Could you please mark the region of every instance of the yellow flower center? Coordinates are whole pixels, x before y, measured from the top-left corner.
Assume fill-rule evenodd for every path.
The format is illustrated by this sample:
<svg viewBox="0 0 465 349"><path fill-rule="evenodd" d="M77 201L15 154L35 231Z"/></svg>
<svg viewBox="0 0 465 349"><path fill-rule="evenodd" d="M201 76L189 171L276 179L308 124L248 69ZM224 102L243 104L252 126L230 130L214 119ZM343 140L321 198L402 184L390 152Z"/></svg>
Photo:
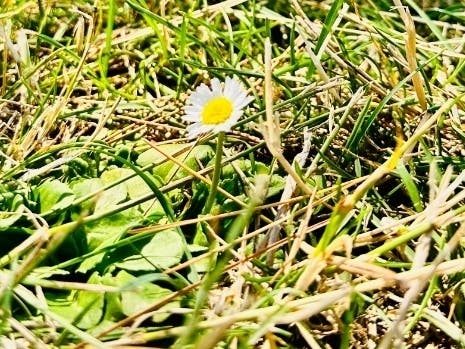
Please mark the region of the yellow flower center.
<svg viewBox="0 0 465 349"><path fill-rule="evenodd" d="M222 123L229 119L232 113L233 109L233 105L229 99L221 96L222 97L217 97L213 99L206 103L201 114L202 122L204 124L213 124L217 125Z"/></svg>

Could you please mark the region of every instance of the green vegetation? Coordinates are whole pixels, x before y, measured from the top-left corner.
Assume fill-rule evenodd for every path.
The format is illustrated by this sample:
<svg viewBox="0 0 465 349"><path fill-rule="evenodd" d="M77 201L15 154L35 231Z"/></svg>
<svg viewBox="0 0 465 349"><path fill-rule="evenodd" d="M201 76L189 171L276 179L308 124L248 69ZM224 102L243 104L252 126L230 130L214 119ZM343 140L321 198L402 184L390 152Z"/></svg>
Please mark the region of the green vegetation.
<svg viewBox="0 0 465 349"><path fill-rule="evenodd" d="M456 348L465 346L465 159L465 5L458 1L230 0L209 4L205 1L84 0L66 1L2 0L0 12L0 348L338 348ZM187 138L184 108L196 87L229 77L242 84L253 100L230 131ZM226 99L213 105L231 107Z"/></svg>

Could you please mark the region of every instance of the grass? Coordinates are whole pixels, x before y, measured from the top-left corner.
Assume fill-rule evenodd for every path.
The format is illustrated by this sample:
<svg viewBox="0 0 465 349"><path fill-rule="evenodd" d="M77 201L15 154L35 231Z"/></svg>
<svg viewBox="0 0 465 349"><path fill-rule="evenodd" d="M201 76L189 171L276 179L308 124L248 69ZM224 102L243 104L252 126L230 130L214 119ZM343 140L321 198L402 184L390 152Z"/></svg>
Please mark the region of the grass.
<svg viewBox="0 0 465 349"><path fill-rule="evenodd" d="M447 1L223 1L209 4L205 1L172 1L146 2L142 0L57 2L13 0L0 3L0 236L0 344L6 348L369 348L457 348L465 346L464 320L464 146L464 5ZM205 135L194 140L186 138L183 108L190 93L201 83L208 83L215 77L223 81L228 76L238 78L254 98L241 120L226 135Z"/></svg>

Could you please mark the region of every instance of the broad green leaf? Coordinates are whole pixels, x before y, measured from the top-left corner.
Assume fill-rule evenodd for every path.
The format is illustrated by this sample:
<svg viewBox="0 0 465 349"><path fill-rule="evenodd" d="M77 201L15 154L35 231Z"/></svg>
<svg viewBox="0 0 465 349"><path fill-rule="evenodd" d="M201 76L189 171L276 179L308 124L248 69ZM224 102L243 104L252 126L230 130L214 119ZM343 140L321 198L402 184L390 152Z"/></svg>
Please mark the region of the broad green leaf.
<svg viewBox="0 0 465 349"><path fill-rule="evenodd" d="M137 198L152 192L150 188L142 178L138 176L135 176L124 182L126 187L127 192L130 198L132 199Z"/></svg>
<svg viewBox="0 0 465 349"><path fill-rule="evenodd" d="M171 290L159 286L145 281L144 283L139 285L121 293L121 310L127 317L145 309L151 305L171 294ZM138 278L130 274L123 270L118 273L115 278L119 285L138 284ZM159 322L165 320L166 314L161 313L152 317L153 320ZM178 300L165 305L160 309L165 309L179 306Z"/></svg>
<svg viewBox="0 0 465 349"><path fill-rule="evenodd" d="M209 243L206 233L204 231L203 224L196 224L196 229L195 234L193 239L193 243L197 246L202 246L207 247L210 245L210 241Z"/></svg>
<svg viewBox="0 0 465 349"><path fill-rule="evenodd" d="M135 208L131 208L122 212L100 219L98 221L90 223L85 227L89 248L91 251L104 248L111 245L120 240L123 235L132 227L138 224L142 218L140 213ZM104 253L100 253L84 260L77 270L84 273L95 267L103 258L105 254Z"/></svg>
<svg viewBox="0 0 465 349"><path fill-rule="evenodd" d="M99 178L88 178L86 179L79 180L70 184L70 186L77 198L83 197L92 193L96 193L104 187L103 181ZM99 194L96 194L96 196L82 203L81 202L81 207L85 210L92 212L94 211L95 204Z"/></svg>
<svg viewBox="0 0 465 349"><path fill-rule="evenodd" d="M115 207L120 203L126 200L127 196L128 196L126 182L122 182L104 191L98 199L96 203L95 212L100 212L108 210ZM101 176L102 183L106 186L115 182L126 176L133 174L133 171L125 168L115 168L104 172Z"/></svg>
<svg viewBox="0 0 465 349"><path fill-rule="evenodd" d="M189 168L197 170L199 169L198 162L206 163L212 158L213 158L215 152L214 151L210 146L206 145L196 145L189 154L184 162Z"/></svg>
<svg viewBox="0 0 465 349"><path fill-rule="evenodd" d="M222 187L226 189L229 187L234 188L230 186L233 182L237 187L239 180L238 175L236 169L240 169L246 176L252 180L257 174L266 174L270 173L270 169L262 163L257 161L253 163L247 159L239 159L234 161L233 162L234 166L231 164L226 165L222 170ZM267 197L270 197L277 194L283 190L285 183L285 179L277 174L271 176L268 190ZM227 190L231 193L234 194L234 192Z"/></svg>
<svg viewBox="0 0 465 349"><path fill-rule="evenodd" d="M85 178L87 179L83 179L75 181L70 184L70 186L76 196L76 198L80 198L91 193L96 192L101 189L104 185L103 181L99 178Z"/></svg>
<svg viewBox="0 0 465 349"><path fill-rule="evenodd" d="M101 323L113 323L118 321L125 316L122 311L120 292L109 292L105 294L105 310L104 319ZM109 286L113 286L118 287L122 286L118 278L110 273L102 275L102 284Z"/></svg>
<svg viewBox="0 0 465 349"><path fill-rule="evenodd" d="M244 172L250 172L252 169L252 163L250 160L246 159L237 159L222 168L222 172L223 176L228 177L235 175L237 173L236 168L239 169ZM256 165L259 162L255 162Z"/></svg>
<svg viewBox="0 0 465 349"><path fill-rule="evenodd" d="M114 169L107 171L102 174L102 178L93 178L76 181L70 185L77 198L93 193L97 193L94 198L87 201L81 204L82 207L90 212L94 212L95 205L95 212L99 212L105 211L114 207L119 203L123 202L127 197L134 199L153 192L143 179L138 176L133 177L105 191L99 192L104 186L135 173L131 169L122 169ZM157 199L153 199L140 204L141 211L148 215L164 215L164 211Z"/></svg>
<svg viewBox="0 0 465 349"><path fill-rule="evenodd" d="M191 252L197 252L201 251L206 250L212 245L208 240L206 233L204 231L203 224L196 224L196 230L193 241L193 245L187 245ZM196 273L189 272L188 279L192 282L198 281L198 273L204 273L208 271L211 267L211 258L216 258L216 253L215 256L210 257L201 259L193 263Z"/></svg>
<svg viewBox="0 0 465 349"><path fill-rule="evenodd" d="M78 295L76 301L79 311L82 316L77 324L77 326L83 329L88 329L93 327L97 325L100 321L103 315L104 301L104 293L100 292L78 291ZM91 284L101 284L99 276L95 273L89 278L88 283Z"/></svg>
<svg viewBox="0 0 465 349"><path fill-rule="evenodd" d="M152 193L152 190L142 178L138 176L131 178L125 182L126 190L128 194L130 199L135 199L151 193ZM140 208L144 215L156 215L161 216L165 215L164 209L160 203L157 199L153 199L144 202L140 204Z"/></svg>
<svg viewBox="0 0 465 349"><path fill-rule="evenodd" d="M104 293L100 292L93 292L81 290L72 292L66 297L55 296L49 292L47 302L49 306L50 310L63 317L71 322L75 322L77 327L84 329L89 329L98 325L102 318L104 306ZM97 274L93 274L88 281L89 284L101 284L100 278Z"/></svg>
<svg viewBox="0 0 465 349"><path fill-rule="evenodd" d="M213 149L207 145L198 145L191 150L186 157L186 153L190 149L184 144L164 144L159 146L162 151L173 156L179 152L184 151L181 155L174 156L179 160L185 164L188 167L195 170L199 170L198 161L206 163L213 157L214 153ZM187 175L186 171L180 169L172 162L166 159L167 158L155 149L151 148L141 154L137 160L138 165L143 166L141 167L151 164L161 164L154 168L154 174L166 180L176 172L176 178L181 178Z"/></svg>
<svg viewBox="0 0 465 349"><path fill-rule="evenodd" d="M38 194L40 206L40 213L48 213L57 210L66 208L70 206L74 200L75 196L72 190L68 186L67 184L63 183L56 179L51 180L47 180L35 189Z"/></svg>
<svg viewBox="0 0 465 349"><path fill-rule="evenodd" d="M74 291L69 294L70 295L64 296L61 294L47 293L47 303L50 310L60 316L71 322L73 322L76 318L79 313L79 309L75 300L77 291Z"/></svg>
<svg viewBox="0 0 465 349"><path fill-rule="evenodd" d="M282 192L284 188L286 180L282 177L277 174L272 175L267 189L266 198L269 198ZM228 198L221 204L223 211L227 212L228 211L237 209L237 205L236 202ZM238 195L234 195L237 199L243 202L248 202L250 198L249 195L243 194ZM223 188L224 187L223 182L221 182Z"/></svg>
<svg viewBox="0 0 465 349"><path fill-rule="evenodd" d="M180 262L184 251L184 245L183 240L177 231L173 229L158 232L154 236L142 249L139 255L135 255L127 258L122 262L117 264L117 267L128 270L153 270L157 268L164 269L168 268Z"/></svg>
<svg viewBox="0 0 465 349"><path fill-rule="evenodd" d="M202 245L194 244L190 244L189 243L188 248L191 253L203 252L209 249L208 248L208 247Z"/></svg>
<svg viewBox="0 0 465 349"><path fill-rule="evenodd" d="M11 226L22 216L25 208L25 206L21 204L14 212L4 212L0 213L0 230L3 230L10 227Z"/></svg>
<svg viewBox="0 0 465 349"><path fill-rule="evenodd" d="M274 174L273 176L272 174L268 187L268 189L266 197L268 198L273 196L279 193L284 189L285 185L285 179L282 177L278 175Z"/></svg>

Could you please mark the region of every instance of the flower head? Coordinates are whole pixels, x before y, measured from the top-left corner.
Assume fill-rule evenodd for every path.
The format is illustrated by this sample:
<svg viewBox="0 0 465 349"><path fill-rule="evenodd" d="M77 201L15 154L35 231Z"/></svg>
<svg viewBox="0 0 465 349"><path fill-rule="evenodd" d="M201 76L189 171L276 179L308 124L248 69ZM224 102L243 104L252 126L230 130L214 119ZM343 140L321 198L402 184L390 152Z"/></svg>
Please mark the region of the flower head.
<svg viewBox="0 0 465 349"><path fill-rule="evenodd" d="M183 120L194 123L187 127L188 137L193 138L203 133L211 131L215 133L222 131L229 131L234 124L238 121L243 112L243 108L249 104L254 98L248 96L246 91L238 80L227 77L223 86L217 78L212 79L210 88L202 84L191 94L188 100Z"/></svg>

